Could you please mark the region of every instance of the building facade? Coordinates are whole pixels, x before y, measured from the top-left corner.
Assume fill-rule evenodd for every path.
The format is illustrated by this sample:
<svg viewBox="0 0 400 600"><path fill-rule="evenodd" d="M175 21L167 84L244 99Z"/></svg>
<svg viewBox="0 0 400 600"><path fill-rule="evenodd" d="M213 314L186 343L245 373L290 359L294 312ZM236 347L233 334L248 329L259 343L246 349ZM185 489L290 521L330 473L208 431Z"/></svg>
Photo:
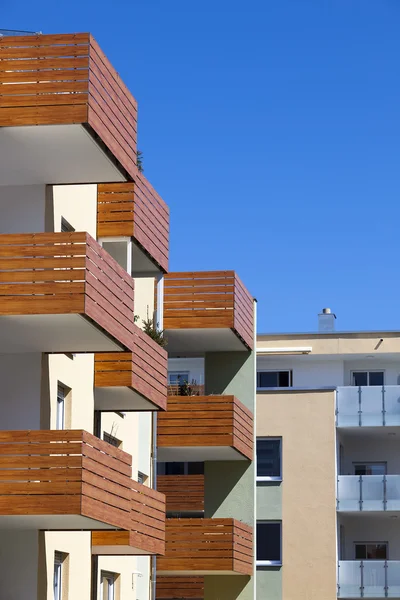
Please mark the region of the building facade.
<svg viewBox="0 0 400 600"><path fill-rule="evenodd" d="M326 308L319 316L318 333L258 335L257 343L257 597L270 600L328 600L358 598L400 598L399 508L400 504L399 426L400 422L400 332L335 332L335 315Z"/></svg>
<svg viewBox="0 0 400 600"><path fill-rule="evenodd" d="M7 36L0 40L0 366L3 395L0 406L0 596L8 600L144 600L159 598L251 599L254 594L253 530L255 497L253 455L255 391L255 303L234 272L168 273L169 209L136 165L137 103L90 34ZM203 373L180 378L173 363L178 356L196 365ZM166 349L156 341L163 328L168 345Z"/></svg>

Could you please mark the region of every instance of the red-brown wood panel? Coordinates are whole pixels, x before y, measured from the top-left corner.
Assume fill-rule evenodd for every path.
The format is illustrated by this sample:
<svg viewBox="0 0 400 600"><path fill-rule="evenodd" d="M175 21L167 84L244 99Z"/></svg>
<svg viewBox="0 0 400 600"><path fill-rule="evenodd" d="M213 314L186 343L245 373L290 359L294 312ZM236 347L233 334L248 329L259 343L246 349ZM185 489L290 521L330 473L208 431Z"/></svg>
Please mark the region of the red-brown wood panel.
<svg viewBox="0 0 400 600"><path fill-rule="evenodd" d="M159 475L157 478L157 486L159 491L165 494L166 498L166 508L167 512L187 512L191 511L200 512L204 512L204 475Z"/></svg>
<svg viewBox="0 0 400 600"><path fill-rule="evenodd" d="M66 314L77 313L90 318L116 340L128 349L132 349L134 332L134 281L120 266L88 233L70 233L8 234L0 235L0 315Z"/></svg>
<svg viewBox="0 0 400 600"><path fill-rule="evenodd" d="M132 178L136 170L137 103L92 36L86 33L82 34L18 36L0 38L0 126L41 125L80 123L89 125L124 169Z"/></svg>
<svg viewBox="0 0 400 600"><path fill-rule="evenodd" d="M204 600L204 577L178 577L158 576L156 583L156 600Z"/></svg>

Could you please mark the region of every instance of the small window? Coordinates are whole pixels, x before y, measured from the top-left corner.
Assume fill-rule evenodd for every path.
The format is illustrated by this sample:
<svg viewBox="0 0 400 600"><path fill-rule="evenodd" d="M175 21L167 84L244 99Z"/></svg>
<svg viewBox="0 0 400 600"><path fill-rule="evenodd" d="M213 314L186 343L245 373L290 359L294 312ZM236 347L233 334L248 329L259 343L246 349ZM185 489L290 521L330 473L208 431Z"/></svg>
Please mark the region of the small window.
<svg viewBox="0 0 400 600"><path fill-rule="evenodd" d="M143 484L145 483L147 479L147 475L139 471L138 472L138 483Z"/></svg>
<svg viewBox="0 0 400 600"><path fill-rule="evenodd" d="M190 375L189 371L181 371L177 372L169 372L168 375L168 383L171 385L178 385L189 382L189 375Z"/></svg>
<svg viewBox="0 0 400 600"><path fill-rule="evenodd" d="M119 448L122 446L122 441L117 438L109 433L103 432L103 440L111 445L116 447Z"/></svg>
<svg viewBox="0 0 400 600"><path fill-rule="evenodd" d="M256 442L257 470L257 480L261 481L264 480L282 480L281 454L281 448L282 442L281 438L258 438Z"/></svg>
<svg viewBox="0 0 400 600"><path fill-rule="evenodd" d="M101 600L117 600L116 589L116 583L118 576L116 573L107 572L105 571L101 571Z"/></svg>
<svg viewBox="0 0 400 600"><path fill-rule="evenodd" d="M63 571L64 569L65 561L68 555L62 552L56 551L54 557L54 569L53 592L54 600L61 600L62 596L63 579L64 575Z"/></svg>
<svg viewBox="0 0 400 600"><path fill-rule="evenodd" d="M58 382L57 394L57 398L56 421L56 430L63 430L65 427L65 408L67 392L66 388Z"/></svg>
<svg viewBox="0 0 400 600"><path fill-rule="evenodd" d="M258 566L267 566L282 565L282 559L281 521L262 521L257 523L257 555L256 560Z"/></svg>
<svg viewBox="0 0 400 600"><path fill-rule="evenodd" d="M359 387L360 386L384 386L384 371L353 371L352 374L352 385Z"/></svg>
<svg viewBox="0 0 400 600"><path fill-rule="evenodd" d="M257 389L268 388L292 387L292 371L286 370L288 371L257 371Z"/></svg>
<svg viewBox="0 0 400 600"><path fill-rule="evenodd" d="M187 474L190 475L200 475L204 474L204 462L190 462L188 463L187 464Z"/></svg>
<svg viewBox="0 0 400 600"><path fill-rule="evenodd" d="M74 232L75 230L70 224L63 216L61 219L61 232Z"/></svg>
<svg viewBox="0 0 400 600"><path fill-rule="evenodd" d="M370 462L366 463L353 463L354 471L354 475L364 476L365 475L386 475L387 471L387 462L378 462L376 463Z"/></svg>
<svg viewBox="0 0 400 600"><path fill-rule="evenodd" d="M166 463L165 464L165 475L184 475L185 473L185 463L183 462L168 462Z"/></svg>
<svg viewBox="0 0 400 600"><path fill-rule="evenodd" d="M355 542L355 560L388 560L388 542L372 542L368 543L364 542Z"/></svg>
<svg viewBox="0 0 400 600"><path fill-rule="evenodd" d="M193 475L204 474L204 462L167 462L165 463L158 463L158 473L168 475Z"/></svg>

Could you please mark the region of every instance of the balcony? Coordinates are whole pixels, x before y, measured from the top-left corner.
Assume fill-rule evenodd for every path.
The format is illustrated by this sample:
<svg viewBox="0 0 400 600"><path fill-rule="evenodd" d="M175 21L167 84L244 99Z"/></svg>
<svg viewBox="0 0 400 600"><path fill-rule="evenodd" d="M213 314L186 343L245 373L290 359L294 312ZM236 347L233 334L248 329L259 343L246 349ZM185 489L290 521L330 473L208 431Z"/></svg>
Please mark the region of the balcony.
<svg viewBox="0 0 400 600"><path fill-rule="evenodd" d="M347 387L337 387L337 427L359 427L400 426L400 386L370 386L360 387L349 386Z"/></svg>
<svg viewBox="0 0 400 600"><path fill-rule="evenodd" d="M168 396L167 411L159 415L157 432L158 460L162 462L187 461L234 460L252 460L253 454L253 415L244 405L233 396Z"/></svg>
<svg viewBox="0 0 400 600"><path fill-rule="evenodd" d="M165 498L163 494L148 487L130 480L131 496L129 529L123 531L92 531L92 554L107 555L162 555L165 551Z"/></svg>
<svg viewBox="0 0 400 600"><path fill-rule="evenodd" d="M131 349L134 329L134 286L132 278L99 245L88 233L40 233L36 234L22 234L0 235L0 351L5 352L74 352L119 351L123 349Z"/></svg>
<svg viewBox="0 0 400 600"><path fill-rule="evenodd" d="M131 237L163 272L168 270L169 244L169 208L142 174L138 172L135 178L135 183L122 183L102 184L98 185L97 226L97 238L118 237ZM148 266L143 256L134 247L134 255L131 261L136 270L152 271L151 266Z"/></svg>
<svg viewBox="0 0 400 600"><path fill-rule="evenodd" d="M107 353L95 354L95 409L103 411L139 411L166 410L167 402L167 354L165 350L134 324L133 329L133 352Z"/></svg>
<svg viewBox="0 0 400 600"><path fill-rule="evenodd" d="M76 34L3 37L0 41L0 180L5 185L106 182L124 181L136 173L137 103L91 35L87 33Z"/></svg>
<svg viewBox="0 0 400 600"><path fill-rule="evenodd" d="M168 353L220 351L245 351L253 348L254 340L254 314L253 299L234 271L217 271L210 272L168 273L164 280L164 328L168 337Z"/></svg>
<svg viewBox="0 0 400 600"><path fill-rule="evenodd" d="M166 519L166 541L165 556L157 559L157 574L162 575L183 575L230 574L252 575L253 569L253 535L252 528L234 519L227 518L223 519Z"/></svg>
<svg viewBox="0 0 400 600"><path fill-rule="evenodd" d="M341 512L378 511L400 511L400 475L380 475L348 476L338 476L337 495L337 510Z"/></svg>
<svg viewBox="0 0 400 600"><path fill-rule="evenodd" d="M157 577L156 592L156 600L174 600L178 599L187 600L204 600L204 577Z"/></svg>
<svg viewBox="0 0 400 600"><path fill-rule="evenodd" d="M350 599L353 598L400 598L400 561L372 560L362 560L360 561L339 561L338 568L338 598Z"/></svg>
<svg viewBox="0 0 400 600"><path fill-rule="evenodd" d="M204 475L159 475L157 478L157 489L166 496L166 509L167 513L177 513L204 512Z"/></svg>

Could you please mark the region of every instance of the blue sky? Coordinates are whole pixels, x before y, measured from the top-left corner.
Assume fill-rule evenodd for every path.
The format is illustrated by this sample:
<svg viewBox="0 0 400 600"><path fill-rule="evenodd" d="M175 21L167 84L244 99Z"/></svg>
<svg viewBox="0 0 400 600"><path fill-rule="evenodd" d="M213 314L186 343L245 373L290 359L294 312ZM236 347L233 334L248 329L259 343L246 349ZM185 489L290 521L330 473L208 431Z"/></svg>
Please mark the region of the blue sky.
<svg viewBox="0 0 400 600"><path fill-rule="evenodd" d="M398 329L400 230L400 88L399 67L400 45L400 2L396 0L204 0L112 0L27 1L8 2L0 0L2 28L39 30L45 33L91 31L139 102L139 147L144 153L145 174L171 207L171 270L235 269L258 301L259 331L307 331L316 329L316 315L323 306L330 306L338 316L338 329Z"/></svg>

